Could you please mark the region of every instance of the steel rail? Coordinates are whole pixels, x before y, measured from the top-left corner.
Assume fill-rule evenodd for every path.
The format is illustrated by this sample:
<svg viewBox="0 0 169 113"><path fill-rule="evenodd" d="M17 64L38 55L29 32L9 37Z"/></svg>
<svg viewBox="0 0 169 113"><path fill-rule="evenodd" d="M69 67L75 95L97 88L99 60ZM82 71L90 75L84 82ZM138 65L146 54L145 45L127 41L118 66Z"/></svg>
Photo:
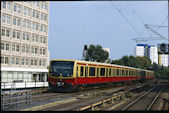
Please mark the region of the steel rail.
<svg viewBox="0 0 169 113"><path fill-rule="evenodd" d="M150 109L159 96L164 88L165 87L163 87L153 100L149 106L148 106L146 110L150 110Z"/></svg>
<svg viewBox="0 0 169 113"><path fill-rule="evenodd" d="M142 95L133 101L122 109L121 111L124 111L125 110L131 106L143 97L155 88L154 86L153 88L152 88Z"/></svg>

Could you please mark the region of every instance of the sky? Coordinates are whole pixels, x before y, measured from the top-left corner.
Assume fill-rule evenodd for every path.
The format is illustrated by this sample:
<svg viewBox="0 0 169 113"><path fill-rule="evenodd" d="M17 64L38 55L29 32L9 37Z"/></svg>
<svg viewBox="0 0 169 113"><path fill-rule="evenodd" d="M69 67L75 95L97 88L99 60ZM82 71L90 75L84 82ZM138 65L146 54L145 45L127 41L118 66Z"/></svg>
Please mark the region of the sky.
<svg viewBox="0 0 169 113"><path fill-rule="evenodd" d="M58 1L50 1L49 18L49 26L48 33L49 37L48 42L48 49L50 53L50 59L82 59L82 53L84 45L88 45L92 44L96 45L100 45L104 48L110 48L110 56L111 60L119 59L126 55L131 56L129 55L134 55L134 49L137 43L131 39L135 38L149 37L160 37L155 34L144 27L145 24L155 25L159 25L168 26L168 5L167 1L62 1L64 2ZM159 28L152 28L165 37L168 37L168 27L161 27ZM168 41L163 40L156 40L154 41L148 41L147 44L154 45L158 45L156 44ZM144 42L138 42L141 43L146 43Z"/></svg>

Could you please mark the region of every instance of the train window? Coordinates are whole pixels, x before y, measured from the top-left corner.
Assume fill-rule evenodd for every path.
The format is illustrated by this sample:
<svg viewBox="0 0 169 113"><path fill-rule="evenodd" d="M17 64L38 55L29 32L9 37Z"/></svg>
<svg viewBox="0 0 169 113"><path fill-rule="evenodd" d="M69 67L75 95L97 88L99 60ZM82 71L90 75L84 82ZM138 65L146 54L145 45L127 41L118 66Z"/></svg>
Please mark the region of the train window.
<svg viewBox="0 0 169 113"><path fill-rule="evenodd" d="M133 76L133 71L131 71L131 76Z"/></svg>
<svg viewBox="0 0 169 113"><path fill-rule="evenodd" d="M111 76L111 68L109 68L109 76Z"/></svg>
<svg viewBox="0 0 169 113"><path fill-rule="evenodd" d="M105 68L100 68L100 76L105 76Z"/></svg>
<svg viewBox="0 0 169 113"><path fill-rule="evenodd" d="M88 67L85 67L85 77L89 76L88 75Z"/></svg>
<svg viewBox="0 0 169 113"><path fill-rule="evenodd" d="M117 69L117 76L119 76L119 69Z"/></svg>
<svg viewBox="0 0 169 113"><path fill-rule="evenodd" d="M122 70L122 74L120 75L124 76L124 70Z"/></svg>
<svg viewBox="0 0 169 113"><path fill-rule="evenodd" d="M78 65L77 67L76 75L78 78Z"/></svg>
<svg viewBox="0 0 169 113"><path fill-rule="evenodd" d="M97 77L99 77L99 68L97 68Z"/></svg>
<svg viewBox="0 0 169 113"><path fill-rule="evenodd" d="M89 76L95 76L95 68L94 67L90 67L89 72Z"/></svg>
<svg viewBox="0 0 169 113"><path fill-rule="evenodd" d="M132 73L130 69L129 74L129 76L132 76Z"/></svg>
<svg viewBox="0 0 169 113"><path fill-rule="evenodd" d="M84 68L85 67L81 66L80 76L82 77L84 73Z"/></svg>

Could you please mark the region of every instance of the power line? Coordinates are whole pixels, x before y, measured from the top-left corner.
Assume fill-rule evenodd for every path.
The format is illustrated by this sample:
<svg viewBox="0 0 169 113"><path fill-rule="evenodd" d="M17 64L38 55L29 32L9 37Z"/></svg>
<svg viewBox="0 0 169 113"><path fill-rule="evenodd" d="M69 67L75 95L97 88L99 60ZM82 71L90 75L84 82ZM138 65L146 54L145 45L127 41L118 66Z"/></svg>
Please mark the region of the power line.
<svg viewBox="0 0 169 113"><path fill-rule="evenodd" d="M125 0L125 2L128 6L136 15L140 21L144 24L145 24L144 20L138 15L137 14L133 7L127 2Z"/></svg>
<svg viewBox="0 0 169 113"><path fill-rule="evenodd" d="M116 5L112 2L110 2L121 15L131 27L136 33L139 37L140 35L137 31L135 27L131 24L121 11L117 6L116 8Z"/></svg>
<svg viewBox="0 0 169 113"><path fill-rule="evenodd" d="M167 4L164 8L163 6L163 9L159 11L158 15L155 16L151 21L152 24L156 18L157 20L158 16L159 18L162 13L164 9L166 9L168 5Z"/></svg>

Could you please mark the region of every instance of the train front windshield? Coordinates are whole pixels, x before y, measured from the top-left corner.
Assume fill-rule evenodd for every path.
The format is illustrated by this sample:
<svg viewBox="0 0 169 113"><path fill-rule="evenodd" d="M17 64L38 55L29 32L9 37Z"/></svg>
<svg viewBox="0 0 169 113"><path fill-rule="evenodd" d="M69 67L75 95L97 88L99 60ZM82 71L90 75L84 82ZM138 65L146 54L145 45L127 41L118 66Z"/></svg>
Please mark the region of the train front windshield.
<svg viewBox="0 0 169 113"><path fill-rule="evenodd" d="M58 76L69 77L73 76L73 70L74 62L70 61L52 61L51 64L51 70L50 75L53 76L60 77Z"/></svg>

